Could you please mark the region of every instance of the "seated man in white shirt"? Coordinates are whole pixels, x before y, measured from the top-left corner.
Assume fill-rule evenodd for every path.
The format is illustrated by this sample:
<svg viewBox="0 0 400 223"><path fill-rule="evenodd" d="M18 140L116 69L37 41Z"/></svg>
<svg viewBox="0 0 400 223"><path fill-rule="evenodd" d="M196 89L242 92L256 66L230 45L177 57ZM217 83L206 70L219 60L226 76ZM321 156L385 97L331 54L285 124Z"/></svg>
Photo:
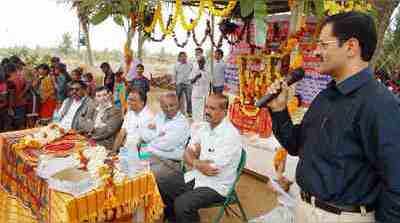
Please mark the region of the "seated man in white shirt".
<svg viewBox="0 0 400 223"><path fill-rule="evenodd" d="M136 148L137 144L140 140L142 138L143 132L147 130L148 126L154 118L154 114L147 106L147 97L146 92L140 90L136 88L128 88L128 96L127 100L129 108L124 118L123 124L118 134L114 144L114 151L118 151L121 146L131 149L132 148Z"/></svg>
<svg viewBox="0 0 400 223"><path fill-rule="evenodd" d="M197 131L197 135L193 135L189 146L185 151L184 158L186 165L193 169L187 173L178 172L173 176L158 182L161 195L166 206L164 213L166 218L171 222L186 223L191 222L200 222L200 218L198 213L198 209L207 207L214 203L224 201L236 177L236 171L239 164L242 149L241 141L241 137L238 131L232 124L227 117L228 105L228 98L221 94L208 96L205 111L207 124Z"/></svg>
<svg viewBox="0 0 400 223"><path fill-rule="evenodd" d="M160 97L160 106L162 111L157 114L153 122L149 125L149 129L142 136L142 140L148 143L152 156L150 166L156 176L157 180L162 176L166 176L171 172L179 170L179 164L182 159L183 155L190 133L190 127L186 118L179 110L179 105L178 98L175 92L168 92Z"/></svg>
<svg viewBox="0 0 400 223"><path fill-rule="evenodd" d="M54 121L58 123L61 127L68 131L72 129L80 133L90 132L89 126L85 125L85 121L89 120L94 121L94 116L96 108L95 103L90 97L85 97L85 92L86 84L81 81L72 81L70 84L70 97L66 98L63 103L59 110L55 112L54 117Z"/></svg>

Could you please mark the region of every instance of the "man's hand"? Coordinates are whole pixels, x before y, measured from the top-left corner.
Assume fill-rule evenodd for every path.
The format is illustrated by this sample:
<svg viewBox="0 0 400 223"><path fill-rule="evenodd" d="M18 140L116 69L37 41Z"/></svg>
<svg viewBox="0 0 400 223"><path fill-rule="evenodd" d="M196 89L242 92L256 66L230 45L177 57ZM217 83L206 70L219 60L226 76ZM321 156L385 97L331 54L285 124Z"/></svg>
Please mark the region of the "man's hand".
<svg viewBox="0 0 400 223"><path fill-rule="evenodd" d="M282 80L277 80L269 87L268 92L269 93L273 94L278 92L281 91L281 93L274 99L267 104L267 105L272 111L273 112L277 112L285 110L287 106L288 100L288 87L287 83Z"/></svg>
<svg viewBox="0 0 400 223"><path fill-rule="evenodd" d="M205 175L210 176L214 176L218 174L219 174L220 171L219 170L212 161L208 160L196 160L193 164L194 168L198 170Z"/></svg>

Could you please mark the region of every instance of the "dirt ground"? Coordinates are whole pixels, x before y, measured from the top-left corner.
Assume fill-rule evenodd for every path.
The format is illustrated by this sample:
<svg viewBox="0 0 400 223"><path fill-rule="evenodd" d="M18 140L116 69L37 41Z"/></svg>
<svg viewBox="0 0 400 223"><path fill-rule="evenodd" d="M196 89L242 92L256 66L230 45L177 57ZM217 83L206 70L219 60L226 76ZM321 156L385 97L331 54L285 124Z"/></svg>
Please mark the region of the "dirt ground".
<svg viewBox="0 0 400 223"><path fill-rule="evenodd" d="M255 177L244 172L241 177L238 184L237 188L237 192L240 200L242 204L249 219L251 219L261 215L269 211L276 206L276 195L272 191L268 189L265 182L263 182ZM158 99L162 92L166 92L166 90L158 89L152 89L149 98L149 107L154 111L160 111ZM202 222L206 223L211 222L218 212L218 208L212 208L206 209L200 211ZM229 223L242 222L233 215L229 217L224 215L222 222ZM236 206L234 210L238 210Z"/></svg>

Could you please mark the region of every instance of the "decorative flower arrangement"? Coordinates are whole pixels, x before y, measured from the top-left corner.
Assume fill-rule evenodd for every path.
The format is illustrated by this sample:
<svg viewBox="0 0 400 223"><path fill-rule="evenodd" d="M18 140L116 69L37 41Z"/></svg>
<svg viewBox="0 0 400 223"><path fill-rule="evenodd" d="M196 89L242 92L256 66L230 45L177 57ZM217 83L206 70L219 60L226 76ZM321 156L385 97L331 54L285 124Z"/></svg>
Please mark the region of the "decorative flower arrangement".
<svg viewBox="0 0 400 223"><path fill-rule="evenodd" d="M354 11L371 12L373 9L373 7L370 1L371 0L306 0L305 5L308 6L313 2L315 4L322 5L321 10L323 10L323 13L328 15L332 15L344 12ZM296 0L288 0L288 4L291 9L299 2Z"/></svg>
<svg viewBox="0 0 400 223"><path fill-rule="evenodd" d="M36 132L30 135L28 135L20 139L16 144L12 145L12 148L16 150L25 149L39 149L48 144L62 137L65 133L65 132L62 128L55 124L51 124L51 125L44 127L40 129Z"/></svg>
<svg viewBox="0 0 400 223"><path fill-rule="evenodd" d="M176 2L174 15L173 13L171 20L169 25L165 26L163 19L162 8L162 4L160 1L157 5L154 12L153 18L150 25L144 27L144 31L147 33L153 32L157 23L159 24L161 32L165 35L170 35L173 33L178 20L182 26L186 31L192 31L198 24L204 13L205 7L209 7L208 8L212 15L218 16L225 17L231 14L232 11L235 7L238 1L236 0L229 0L228 4L225 8L221 9L217 9L214 4L214 0L201 0L199 4L198 12L196 18L192 20L188 24L186 21L186 17L184 13L182 0L177 0Z"/></svg>
<svg viewBox="0 0 400 223"><path fill-rule="evenodd" d="M94 146L84 150L76 153L75 158L80 161L80 169L85 170L89 172L93 179L99 179L99 184L104 184L107 178L112 177L116 182L120 182L125 179L125 175L121 171L119 165L116 164L116 158L108 158L106 149L102 146Z"/></svg>
<svg viewBox="0 0 400 223"><path fill-rule="evenodd" d="M351 0L343 1L329 0L325 0L324 3L324 7L325 11L328 15L332 15L337 14L343 12L356 11L360 11L365 12L372 11L373 8L371 3L369 1L365 0Z"/></svg>
<svg viewBox="0 0 400 223"><path fill-rule="evenodd" d="M281 78L277 65L276 60L280 59L281 55L275 54L269 55L243 55L238 57L239 71L239 96L241 105L241 111L249 117L253 117L257 115L260 109L254 106L254 102L258 99L265 94L270 84L277 78ZM257 71L252 71L250 67L252 65L259 65L264 64L264 69Z"/></svg>

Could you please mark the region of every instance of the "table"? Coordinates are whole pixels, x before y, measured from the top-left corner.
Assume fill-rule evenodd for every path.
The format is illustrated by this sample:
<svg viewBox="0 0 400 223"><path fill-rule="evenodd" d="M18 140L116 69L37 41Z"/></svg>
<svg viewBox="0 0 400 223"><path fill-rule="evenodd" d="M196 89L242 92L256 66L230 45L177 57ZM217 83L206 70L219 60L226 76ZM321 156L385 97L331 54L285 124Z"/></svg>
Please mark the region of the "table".
<svg viewBox="0 0 400 223"><path fill-rule="evenodd" d="M76 198L71 195L49 189L47 182L36 175L35 167L26 162L11 149L11 145L24 136L37 130L30 129L25 131L11 132L0 134L0 185L7 193L21 201L24 207L30 210L39 222L76 223L85 221L94 222L103 220L108 216L120 217L131 214L136 208L140 206L144 208L144 218L145 222L152 222L157 219L162 215L164 206L153 174L149 171L140 174L133 178L116 185L115 201L111 203L106 197L105 188L100 188L90 192L80 197Z"/></svg>

